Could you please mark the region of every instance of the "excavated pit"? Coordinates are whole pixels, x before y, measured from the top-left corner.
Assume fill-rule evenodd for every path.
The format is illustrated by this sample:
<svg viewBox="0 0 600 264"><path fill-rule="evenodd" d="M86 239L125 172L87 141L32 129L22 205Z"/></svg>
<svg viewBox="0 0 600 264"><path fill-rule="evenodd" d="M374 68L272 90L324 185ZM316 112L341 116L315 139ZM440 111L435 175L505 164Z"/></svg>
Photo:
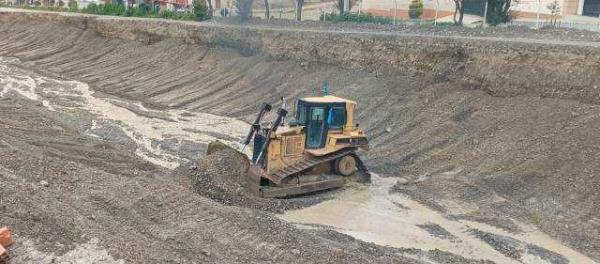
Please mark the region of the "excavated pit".
<svg viewBox="0 0 600 264"><path fill-rule="evenodd" d="M521 39L503 40L460 32L441 36L353 30L295 28L202 24L42 13L16 13L0 10L0 54L3 67L1 101L1 170L0 223L11 226L17 235L17 252L31 252L32 243L45 252L77 252L77 245L90 245L90 238L96 237L111 256L131 262L163 262L167 260L233 262L298 262L325 259L335 262L457 260L456 255L476 258L476 253L463 254L451 240L438 237L442 232L493 251L494 259L529 263L596 262L600 257L600 215L599 142L596 135L600 124L600 51L597 39L552 39L525 32ZM245 131L243 120L249 121L261 102L277 103L281 95L287 98L315 94L324 80L331 82L332 93L359 101L357 121L370 135L372 151L365 155L367 164L386 178L385 189L395 185L387 198L387 190L376 192L383 205L402 197L398 207L418 215L424 212L438 220L429 222L421 218L407 224L421 237L444 240L442 253L430 248L431 239L413 251L398 251L348 239L331 229L369 241L369 235L357 235L332 218L328 224L310 218L308 213L289 220L312 228L299 229L261 211L277 212L287 209L316 210L334 204L360 187L334 193L317 206L304 208L315 200L286 201L290 206L257 199L220 187L223 183L189 168L201 156L208 141L218 138L235 146ZM198 192L211 200L200 197L183 181L195 177L203 182ZM174 241L166 255L159 254L159 241ZM255 230L256 216L277 227L264 225ZM25 86L7 87L10 75ZM541 245L542 231L551 237L551 245ZM469 230L458 224L471 221L480 227ZM170 169L180 164L181 177L173 177ZM310 245L315 252L289 246L295 244ZM286 234L280 238L273 236L275 229ZM19 236L29 242L19 245ZM215 159L223 167L231 166Z"/></svg>

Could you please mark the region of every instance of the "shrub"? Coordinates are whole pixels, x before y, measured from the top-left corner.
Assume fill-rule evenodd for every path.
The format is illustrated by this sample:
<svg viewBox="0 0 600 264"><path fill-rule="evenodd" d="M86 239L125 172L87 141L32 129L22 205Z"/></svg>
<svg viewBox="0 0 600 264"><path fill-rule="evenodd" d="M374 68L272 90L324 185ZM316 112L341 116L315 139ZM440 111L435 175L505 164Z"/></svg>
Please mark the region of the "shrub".
<svg viewBox="0 0 600 264"><path fill-rule="evenodd" d="M120 16L124 15L125 11L125 6L118 4L107 4L106 5L102 5L98 6L101 7L100 14L107 15Z"/></svg>
<svg viewBox="0 0 600 264"><path fill-rule="evenodd" d="M491 25L497 25L503 23L509 22L515 16L511 10L511 0L488 0L488 10L486 22Z"/></svg>
<svg viewBox="0 0 600 264"><path fill-rule="evenodd" d="M335 13L325 13L320 16L320 21L343 22L368 23L383 24L392 24L393 20L389 18L385 17L380 17L374 16L368 13L363 13L359 14L355 13L345 13L340 15Z"/></svg>
<svg viewBox="0 0 600 264"><path fill-rule="evenodd" d="M251 0L234 0L234 5L240 18L241 23L242 22L246 22L251 18L252 14L252 7L253 1Z"/></svg>
<svg viewBox="0 0 600 264"><path fill-rule="evenodd" d="M143 17L147 15L147 9L145 5L146 4L141 4L139 8L135 8L133 14L133 16L139 17Z"/></svg>
<svg viewBox="0 0 600 264"><path fill-rule="evenodd" d="M78 8L78 4L77 0L69 0L68 5L68 7L69 11L74 12L78 11L79 10Z"/></svg>
<svg viewBox="0 0 600 264"><path fill-rule="evenodd" d="M193 20L198 19L197 14L192 11L180 12L176 11L164 10L158 11L158 9L150 10L149 6L143 3L138 8L134 7L127 8L122 4L99 4L92 2L82 9L78 9L78 4L77 0L69 0L67 5L70 12L80 12L89 14L102 15L124 16L131 17L141 17L162 18L180 20ZM59 11L64 11L63 7L45 6L23 6L23 8L32 9L37 9ZM204 4L204 14L199 17L203 19L208 19L208 10ZM59 0L58 5L60 6L64 6L64 0ZM204 0L194 0L202 4ZM35 3L38 4L39 0ZM195 10L199 10L196 7Z"/></svg>
<svg viewBox="0 0 600 264"><path fill-rule="evenodd" d="M409 6L409 17L412 19L417 19L421 17L424 11L424 5L422 0L412 0Z"/></svg>
<svg viewBox="0 0 600 264"><path fill-rule="evenodd" d="M193 12L182 12L167 10L163 10L158 13L158 17L164 18L166 19L185 20L194 20L196 16Z"/></svg>
<svg viewBox="0 0 600 264"><path fill-rule="evenodd" d="M85 13L94 14L99 14L99 6L95 3L91 2L93 3L88 4L82 11Z"/></svg>
<svg viewBox="0 0 600 264"><path fill-rule="evenodd" d="M193 3L193 8L192 12L195 17L198 21L206 20L210 18L209 10L205 0L194 0Z"/></svg>
<svg viewBox="0 0 600 264"><path fill-rule="evenodd" d="M105 4L107 5L102 4L98 5L95 3L91 3L82 11L85 13L94 14L105 15L124 16L126 15L126 11L125 6L116 4Z"/></svg>
<svg viewBox="0 0 600 264"><path fill-rule="evenodd" d="M547 7L550 11L551 12L550 17L550 22L552 26L556 26L557 20L557 18L560 13L561 8L559 3L558 0L554 0L554 1L548 4Z"/></svg>

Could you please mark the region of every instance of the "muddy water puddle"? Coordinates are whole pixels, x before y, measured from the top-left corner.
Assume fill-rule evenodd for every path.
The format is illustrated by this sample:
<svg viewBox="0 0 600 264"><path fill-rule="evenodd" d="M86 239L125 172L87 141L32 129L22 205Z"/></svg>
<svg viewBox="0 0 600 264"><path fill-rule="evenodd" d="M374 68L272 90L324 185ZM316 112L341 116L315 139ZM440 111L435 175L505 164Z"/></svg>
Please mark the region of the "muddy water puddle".
<svg viewBox="0 0 600 264"><path fill-rule="evenodd" d="M238 143L247 131L249 125L243 121L226 117L177 109L169 110L152 110L144 107L141 103L101 96L97 93L93 92L87 84L81 82L68 80L60 80L41 76L20 66L19 59L0 57L0 97L16 93L30 100L38 101L50 111L61 112L69 112L73 109L83 110L93 114L97 119L92 121L86 132L89 135L103 138L110 135L99 134L107 126L116 126L137 145L136 154L141 157L155 164L172 169L176 167L186 159L181 157L182 151L194 152L199 149L202 145L218 139L234 147L239 147Z"/></svg>
<svg viewBox="0 0 600 264"><path fill-rule="evenodd" d="M521 224L525 231L518 234L510 233L496 227L477 222L462 220L452 220L422 204L400 194L388 193L397 179L374 176L371 186L352 186L337 194L337 198L306 208L287 212L279 217L285 220L296 224L301 228L314 228L315 225L328 227L361 240L385 246L400 248L415 248L427 251L437 249L474 259L485 259L500 263L559 263L564 260L573 263L596 263L587 257L565 246L547 235L532 227ZM544 255L532 249L543 249ZM496 240L507 244L495 245ZM510 249L501 253L503 247ZM489 234L483 237L476 234ZM513 246L515 252L509 252ZM492 241L485 241L490 236Z"/></svg>

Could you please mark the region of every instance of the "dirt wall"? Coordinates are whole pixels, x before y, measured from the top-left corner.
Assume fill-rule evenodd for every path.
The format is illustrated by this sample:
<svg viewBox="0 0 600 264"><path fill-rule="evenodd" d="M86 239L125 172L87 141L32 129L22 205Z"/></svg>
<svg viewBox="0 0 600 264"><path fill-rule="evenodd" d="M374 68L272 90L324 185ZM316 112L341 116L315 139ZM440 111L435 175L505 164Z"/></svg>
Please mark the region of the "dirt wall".
<svg viewBox="0 0 600 264"><path fill-rule="evenodd" d="M359 69L383 75L405 74L414 75L434 73L440 79L460 79L468 82L476 89L481 89L494 96L513 96L526 94L546 97L570 99L592 103L600 103L600 93L597 85L600 81L600 50L598 46L582 43L524 39L498 39L486 37L418 35L412 34L346 32L323 30L272 28L215 24L205 23L200 26L193 22L175 22L159 20L119 19L91 16L60 16L53 14L19 14L3 13L1 18L5 23L20 20L38 21L42 23L58 23L94 32L100 35L151 44L164 39L180 39L186 43L208 47L222 47L235 49L243 56L262 54L277 59L290 59L334 65L345 68Z"/></svg>

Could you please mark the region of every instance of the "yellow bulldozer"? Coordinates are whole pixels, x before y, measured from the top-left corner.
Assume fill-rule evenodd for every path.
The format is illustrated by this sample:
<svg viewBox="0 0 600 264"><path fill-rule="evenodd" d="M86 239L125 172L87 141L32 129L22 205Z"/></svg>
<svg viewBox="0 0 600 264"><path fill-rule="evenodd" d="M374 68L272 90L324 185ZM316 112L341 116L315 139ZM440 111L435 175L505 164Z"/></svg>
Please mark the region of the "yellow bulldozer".
<svg viewBox="0 0 600 264"><path fill-rule="evenodd" d="M262 104L259 112L243 144L244 148L253 141L253 148L251 161L247 156L242 155L248 164L248 169L246 177L247 187L256 194L263 197L288 197L340 187L348 181L370 182L370 174L367 168L357 154L358 149L368 150L368 141L363 129L353 122L354 112L357 102L334 96L322 96L301 98L296 101L295 116L288 122L284 122L288 112L285 108L285 100L277 112L277 118L269 125L261 125L261 121L267 112L271 111L272 106L268 104ZM220 148L214 145L209 145L207 155Z"/></svg>

